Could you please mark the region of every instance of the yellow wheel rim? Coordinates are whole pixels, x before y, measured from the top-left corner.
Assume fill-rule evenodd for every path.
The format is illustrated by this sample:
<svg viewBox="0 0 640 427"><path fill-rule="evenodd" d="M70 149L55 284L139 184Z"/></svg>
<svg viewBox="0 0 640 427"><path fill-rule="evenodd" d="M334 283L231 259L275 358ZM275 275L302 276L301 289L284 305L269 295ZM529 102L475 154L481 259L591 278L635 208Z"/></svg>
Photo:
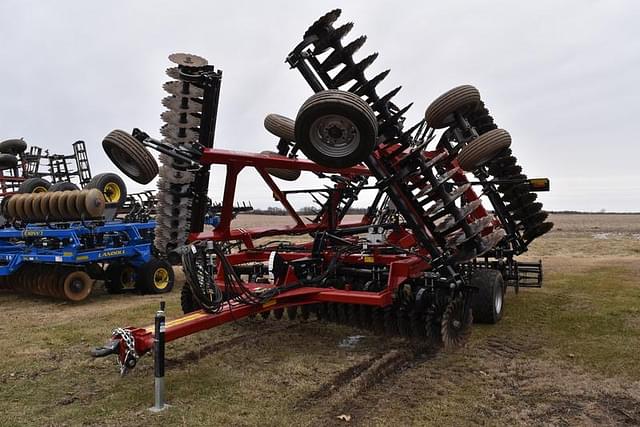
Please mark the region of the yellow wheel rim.
<svg viewBox="0 0 640 427"><path fill-rule="evenodd" d="M155 271L154 276L154 285L156 288L161 290L166 288L169 284L169 275L168 271L164 268L159 268Z"/></svg>
<svg viewBox="0 0 640 427"><path fill-rule="evenodd" d="M104 187L103 192L107 203L112 203L119 202L121 197L121 190L118 184L112 182L108 182Z"/></svg>
<svg viewBox="0 0 640 427"><path fill-rule="evenodd" d="M33 193L44 193L48 191L46 187L40 186L33 188L32 194Z"/></svg>

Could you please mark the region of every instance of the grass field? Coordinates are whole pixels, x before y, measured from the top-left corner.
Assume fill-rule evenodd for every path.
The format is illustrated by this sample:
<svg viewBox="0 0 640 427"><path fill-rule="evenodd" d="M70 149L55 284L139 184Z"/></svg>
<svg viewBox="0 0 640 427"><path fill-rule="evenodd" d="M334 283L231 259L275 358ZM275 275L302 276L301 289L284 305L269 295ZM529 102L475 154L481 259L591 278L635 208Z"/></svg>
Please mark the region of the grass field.
<svg viewBox="0 0 640 427"><path fill-rule="evenodd" d="M167 398L172 407L160 414L151 414L153 383L152 357L145 356L131 374L120 379L114 359L91 359L87 353L93 345L104 343L114 326L150 324L160 296L110 295L98 289L86 303L76 305L40 298L0 293L0 336L2 363L0 370L0 425L350 425L589 424L640 424L640 215L554 215L555 230L533 244L527 257L542 258L545 265L545 287L507 294L505 316L497 326L476 325L468 345L454 352L435 351L399 338L390 339L370 335L368 331L314 321L242 320L171 343L167 347ZM167 299L169 318L180 315L178 291L162 298ZM255 225L282 219L242 215L237 225Z"/></svg>

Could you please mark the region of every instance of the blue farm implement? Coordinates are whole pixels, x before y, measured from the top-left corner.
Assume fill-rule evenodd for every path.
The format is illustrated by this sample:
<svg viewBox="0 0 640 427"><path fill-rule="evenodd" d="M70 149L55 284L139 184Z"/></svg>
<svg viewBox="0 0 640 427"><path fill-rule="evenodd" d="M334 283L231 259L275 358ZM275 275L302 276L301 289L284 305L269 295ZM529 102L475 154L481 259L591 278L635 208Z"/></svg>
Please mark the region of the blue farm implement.
<svg viewBox="0 0 640 427"><path fill-rule="evenodd" d="M3 199L2 209L6 224L0 231L0 288L81 302L91 293L95 279L104 280L108 291L115 294L131 287L145 292L158 293L170 291L173 285L173 270L168 262L154 257L152 251L155 223L149 220L143 209L136 216L147 220L132 221L130 214L125 221L116 218L116 213L124 194L124 186L103 173L104 188L19 194Z"/></svg>
<svg viewBox="0 0 640 427"><path fill-rule="evenodd" d="M153 230L156 222L132 223L114 221L106 223L75 222L53 225L28 225L23 228L8 227L0 230L0 288L81 302L90 294L96 279L104 279L108 291L115 293L122 291L129 287L152 293L169 292L173 285L173 273L170 264L154 257L152 251Z"/></svg>

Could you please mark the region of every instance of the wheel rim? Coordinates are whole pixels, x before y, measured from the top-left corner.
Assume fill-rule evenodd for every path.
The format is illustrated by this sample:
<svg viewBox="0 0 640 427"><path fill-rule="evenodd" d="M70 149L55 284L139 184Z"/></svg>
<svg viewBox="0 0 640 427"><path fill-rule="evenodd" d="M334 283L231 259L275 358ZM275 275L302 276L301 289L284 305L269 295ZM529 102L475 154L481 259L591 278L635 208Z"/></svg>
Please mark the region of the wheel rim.
<svg viewBox="0 0 640 427"><path fill-rule="evenodd" d="M312 123L309 133L311 145L319 152L325 156L339 158L347 156L355 151L360 143L360 133L358 129L352 121L345 117L331 114L319 117Z"/></svg>
<svg viewBox="0 0 640 427"><path fill-rule="evenodd" d="M48 191L46 187L40 186L38 186L33 189L32 193L44 193Z"/></svg>
<svg viewBox="0 0 640 427"><path fill-rule="evenodd" d="M155 271L153 281L154 279L154 286L158 289L164 289L168 286L169 282L169 275L168 271L164 268L159 268Z"/></svg>
<svg viewBox="0 0 640 427"><path fill-rule="evenodd" d="M104 193L106 201L109 203L114 203L119 201L121 197L121 190L118 184L112 182L108 182L104 187L103 193Z"/></svg>
<svg viewBox="0 0 640 427"><path fill-rule="evenodd" d="M129 175L135 176L137 177L142 175L141 170L138 164L132 159L130 155L123 150L117 147L110 147L108 154L122 171Z"/></svg>
<svg viewBox="0 0 640 427"><path fill-rule="evenodd" d="M497 291L494 301L494 305L495 311L497 314L501 313L503 302L503 297L501 289L498 293Z"/></svg>

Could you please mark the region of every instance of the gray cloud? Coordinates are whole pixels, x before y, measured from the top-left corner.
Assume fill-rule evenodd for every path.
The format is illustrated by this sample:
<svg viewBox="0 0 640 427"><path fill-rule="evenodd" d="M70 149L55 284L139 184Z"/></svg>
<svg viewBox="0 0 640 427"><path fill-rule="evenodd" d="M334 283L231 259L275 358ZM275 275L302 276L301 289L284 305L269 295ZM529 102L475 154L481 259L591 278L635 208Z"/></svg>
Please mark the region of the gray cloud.
<svg viewBox="0 0 640 427"><path fill-rule="evenodd" d="M333 7L343 7L342 22L355 21L351 37L366 33L369 38L361 53L381 52L371 72L392 68L386 88L404 85L397 103L416 102L407 119L417 121L430 101L452 86L467 83L477 85L498 123L514 136L513 148L529 176L550 176L553 191L542 198L550 209L613 210L640 211L639 174L636 164L640 149L634 140L639 94L637 76L640 69L640 39L637 25L640 3L633 1L538 1L428 2L330 1L303 2L119 1L101 2L73 1L3 1L0 5L0 38L3 42L0 72L4 90L0 110L0 138L24 136L29 143L68 153L74 140L85 139L95 172L115 169L102 153L100 141L111 129L140 127L157 136L159 127L167 54L183 50L206 57L224 72L216 146L254 152L272 148L276 142L262 128L263 117L271 111L293 116L304 99L311 94L303 79L282 62L312 21ZM255 173L247 171L241 176L237 199L253 201L256 206L275 204ZM224 172L217 166L212 179L211 196L220 200ZM318 185L312 175L294 186ZM129 181L132 190L141 187Z"/></svg>

